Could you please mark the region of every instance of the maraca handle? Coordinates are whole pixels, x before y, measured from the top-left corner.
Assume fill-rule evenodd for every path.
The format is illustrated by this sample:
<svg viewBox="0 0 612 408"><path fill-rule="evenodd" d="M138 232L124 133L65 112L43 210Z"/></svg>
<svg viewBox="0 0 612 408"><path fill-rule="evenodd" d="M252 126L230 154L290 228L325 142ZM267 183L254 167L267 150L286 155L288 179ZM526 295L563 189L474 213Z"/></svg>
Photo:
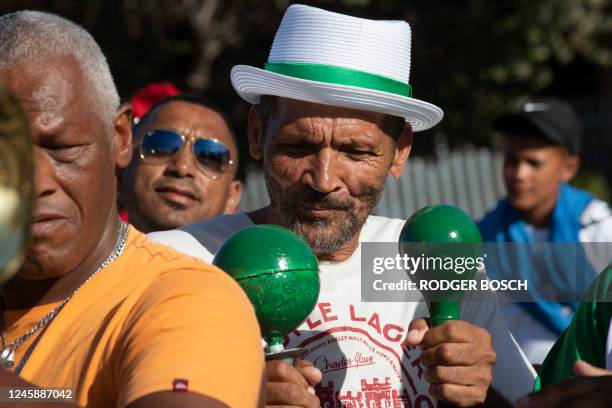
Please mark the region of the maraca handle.
<svg viewBox="0 0 612 408"><path fill-rule="evenodd" d="M442 301L440 302L432 302L428 305L430 320L432 327L438 326L449 320L460 320L460 307L458 302L454 301Z"/></svg>
<svg viewBox="0 0 612 408"><path fill-rule="evenodd" d="M265 358L266 361L275 360L280 360L288 364L293 365L296 359L300 357L304 354L305 350L304 348L299 348L285 349L281 343L280 347L272 347L268 353L266 353Z"/></svg>
<svg viewBox="0 0 612 408"><path fill-rule="evenodd" d="M446 301L444 302L432 302L428 305L430 317L430 323L433 327L438 326L449 320L460 320L460 308L458 302L452 301ZM443 401L438 401L437 408L451 408L451 405Z"/></svg>

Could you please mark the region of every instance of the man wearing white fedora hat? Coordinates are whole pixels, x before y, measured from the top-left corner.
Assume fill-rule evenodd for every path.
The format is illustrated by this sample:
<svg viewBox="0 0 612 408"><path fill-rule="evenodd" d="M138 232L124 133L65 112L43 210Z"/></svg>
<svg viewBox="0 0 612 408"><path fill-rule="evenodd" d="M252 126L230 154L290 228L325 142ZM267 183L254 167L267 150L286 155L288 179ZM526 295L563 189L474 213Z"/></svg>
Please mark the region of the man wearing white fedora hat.
<svg viewBox="0 0 612 408"><path fill-rule="evenodd" d="M437 398L461 407L484 403L492 386L511 402L532 388L534 373L506 328L495 302L463 302L462 314L466 321L453 321L429 330L425 321L414 317L427 314L421 302L362 302L360 291L362 242L397 242L404 221L370 215L381 193L387 176L401 177L411 148L413 131L426 130L440 121L444 113L436 106L413 98L409 81L411 31L405 21L375 21L352 17L301 5L292 5L286 12L277 33L265 69L239 65L232 69L231 82L239 95L253 105L249 113L248 132L250 155L261 160L271 204L253 212L222 216L177 230L151 234L151 238L209 261L220 246L233 232L255 224L277 224L291 229L307 241L320 261L321 290L317 306L307 320L287 338L289 347L304 347L306 356L293 367L281 362L267 362L267 405L304 406L392 406L433 407ZM314 384L318 399L309 392Z"/></svg>

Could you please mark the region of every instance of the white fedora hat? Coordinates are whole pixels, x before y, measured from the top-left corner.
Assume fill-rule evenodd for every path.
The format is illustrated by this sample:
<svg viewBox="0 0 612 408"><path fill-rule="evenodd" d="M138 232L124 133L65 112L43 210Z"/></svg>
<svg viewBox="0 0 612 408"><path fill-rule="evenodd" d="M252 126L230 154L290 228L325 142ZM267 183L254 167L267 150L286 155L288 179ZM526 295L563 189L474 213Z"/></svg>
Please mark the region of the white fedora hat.
<svg viewBox="0 0 612 408"><path fill-rule="evenodd" d="M258 105L261 95L272 95L312 102L384 113L401 117L410 122L414 131L426 130L437 124L443 118L443 111L435 105L411 97L412 91L409 83L411 40L410 25L404 21L380 21L357 18L303 5L292 5L286 11L275 37L265 69L242 65L234 66L231 72L232 85L238 94L249 103Z"/></svg>

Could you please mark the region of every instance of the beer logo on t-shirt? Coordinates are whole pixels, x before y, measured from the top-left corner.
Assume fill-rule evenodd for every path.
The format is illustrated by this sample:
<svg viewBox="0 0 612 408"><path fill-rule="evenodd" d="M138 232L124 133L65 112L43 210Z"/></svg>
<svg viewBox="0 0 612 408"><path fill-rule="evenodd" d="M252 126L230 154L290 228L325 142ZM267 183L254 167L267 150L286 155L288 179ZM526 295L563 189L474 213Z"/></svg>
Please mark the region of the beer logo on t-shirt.
<svg viewBox="0 0 612 408"><path fill-rule="evenodd" d="M428 394L428 387L423 375L423 367L420 361L420 351L402 344L405 328L398 322L386 321L384 317L376 311L362 309L357 305L350 304L339 306L325 302L319 302L314 312L300 328L289 336L289 347L304 347L304 358L312 362L323 374L323 380L314 388L323 408L382 407L434 407L434 402Z"/></svg>

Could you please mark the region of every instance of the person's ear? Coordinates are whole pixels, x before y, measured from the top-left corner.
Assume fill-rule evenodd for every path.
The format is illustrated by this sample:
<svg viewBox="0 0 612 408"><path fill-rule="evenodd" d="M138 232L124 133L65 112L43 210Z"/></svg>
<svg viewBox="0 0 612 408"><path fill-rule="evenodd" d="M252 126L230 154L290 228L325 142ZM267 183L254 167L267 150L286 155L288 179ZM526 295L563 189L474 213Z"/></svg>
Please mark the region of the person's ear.
<svg viewBox="0 0 612 408"><path fill-rule="evenodd" d="M568 182L572 180L577 174L580 167L580 158L575 155L568 155L564 160L562 172L561 176L563 181Z"/></svg>
<svg viewBox="0 0 612 408"><path fill-rule="evenodd" d="M409 122L406 122L404 130L396 142L393 160L389 172L395 179L399 179L402 175L412 147L413 139L413 133L412 128Z"/></svg>
<svg viewBox="0 0 612 408"><path fill-rule="evenodd" d="M242 183L238 180L233 180L230 185L229 192L224 211L225 214L230 214L235 213L238 208L241 196L242 187Z"/></svg>
<svg viewBox="0 0 612 408"><path fill-rule="evenodd" d="M120 169L127 167L130 162L133 153L132 148L132 109L131 104L125 103L119 107L114 122L114 146L115 164Z"/></svg>
<svg viewBox="0 0 612 408"><path fill-rule="evenodd" d="M247 132L248 136L249 148L249 152L252 158L256 160L260 160L263 156L263 150L264 132L263 123L259 114L257 110L254 106L251 106L248 117Z"/></svg>

